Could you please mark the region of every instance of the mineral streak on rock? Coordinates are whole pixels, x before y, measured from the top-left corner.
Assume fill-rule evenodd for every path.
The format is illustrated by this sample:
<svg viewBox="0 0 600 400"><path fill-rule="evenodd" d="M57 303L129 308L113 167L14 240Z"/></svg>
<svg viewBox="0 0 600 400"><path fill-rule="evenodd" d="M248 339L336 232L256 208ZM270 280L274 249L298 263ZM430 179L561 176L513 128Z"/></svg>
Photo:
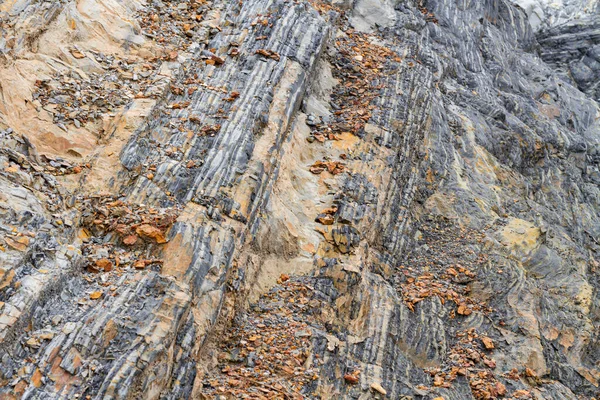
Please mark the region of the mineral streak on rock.
<svg viewBox="0 0 600 400"><path fill-rule="evenodd" d="M600 397L599 269L600 201L600 118L598 82L598 2L563 1L559 10L550 2L415 0L326 0L168 1L115 0L5 1L0 6L0 399L62 399L315 398L466 399L588 399Z"/></svg>

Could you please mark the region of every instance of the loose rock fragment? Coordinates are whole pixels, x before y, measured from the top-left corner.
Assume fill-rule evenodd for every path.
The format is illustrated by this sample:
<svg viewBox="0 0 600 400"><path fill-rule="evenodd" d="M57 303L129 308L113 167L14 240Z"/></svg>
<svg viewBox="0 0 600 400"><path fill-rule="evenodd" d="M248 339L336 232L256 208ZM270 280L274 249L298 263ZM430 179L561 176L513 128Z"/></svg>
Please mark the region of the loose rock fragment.
<svg viewBox="0 0 600 400"><path fill-rule="evenodd" d="M383 395L386 395L387 393L387 392L379 383L375 382L370 385L371 389Z"/></svg>

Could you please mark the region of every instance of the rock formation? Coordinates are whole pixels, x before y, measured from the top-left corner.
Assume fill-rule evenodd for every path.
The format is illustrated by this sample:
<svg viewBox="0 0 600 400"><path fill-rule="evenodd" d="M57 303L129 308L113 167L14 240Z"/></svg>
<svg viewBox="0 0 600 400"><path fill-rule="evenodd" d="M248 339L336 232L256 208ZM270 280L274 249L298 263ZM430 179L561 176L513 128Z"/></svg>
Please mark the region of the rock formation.
<svg viewBox="0 0 600 400"><path fill-rule="evenodd" d="M571 19L565 9L532 28L531 11L505 0L244 0L148 0L8 0L0 5L0 360L0 399L343 399L591 399L600 396L600 263L600 113L595 58L598 23L598 8ZM535 6L550 15L547 1Z"/></svg>
<svg viewBox="0 0 600 400"><path fill-rule="evenodd" d="M537 28L537 38L541 48L540 54L543 60L554 68L563 79L570 82L596 101L600 100L600 25L600 1L565 0L561 3L549 3L545 1L538 1L516 0L526 11L533 27Z"/></svg>

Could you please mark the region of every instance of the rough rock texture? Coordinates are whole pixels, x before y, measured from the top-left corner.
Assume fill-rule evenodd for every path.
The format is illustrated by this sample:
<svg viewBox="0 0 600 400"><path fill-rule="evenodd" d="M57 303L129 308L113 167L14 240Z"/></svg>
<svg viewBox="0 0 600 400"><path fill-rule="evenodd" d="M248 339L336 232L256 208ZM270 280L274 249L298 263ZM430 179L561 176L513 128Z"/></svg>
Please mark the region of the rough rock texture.
<svg viewBox="0 0 600 400"><path fill-rule="evenodd" d="M600 115L592 80L569 84L560 68L571 55L556 60L543 49L558 49L558 36L534 32L523 9L506 0L309 1L263 0L232 1L137 1L91 0L42 2L9 0L1 4L0 147L0 398L186 399L192 398L296 398L487 399L491 398L590 399L599 396L600 327L598 261L600 226ZM597 21L590 17L588 25L567 32L591 36Z"/></svg>
<svg viewBox="0 0 600 400"><path fill-rule="evenodd" d="M598 101L600 96L600 2L596 1L581 0L557 2L519 0L515 1L524 8L529 16L530 22L537 32L536 36L541 47L540 52L542 59L560 73L563 78L576 86L582 91Z"/></svg>
<svg viewBox="0 0 600 400"><path fill-rule="evenodd" d="M584 19L597 13L599 4L598 0L513 0L513 2L523 8L528 16L532 27L535 31L563 24L575 20Z"/></svg>

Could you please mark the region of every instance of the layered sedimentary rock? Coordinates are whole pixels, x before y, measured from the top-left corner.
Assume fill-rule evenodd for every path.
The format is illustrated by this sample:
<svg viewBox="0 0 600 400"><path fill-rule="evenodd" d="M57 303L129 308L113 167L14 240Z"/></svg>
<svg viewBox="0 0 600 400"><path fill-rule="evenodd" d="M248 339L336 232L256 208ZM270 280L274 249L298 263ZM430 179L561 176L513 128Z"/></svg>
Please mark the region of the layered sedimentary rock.
<svg viewBox="0 0 600 400"><path fill-rule="evenodd" d="M597 13L597 9L599 4L597 0L515 0L512 2L523 8L528 16L531 25L534 31L538 31L567 23L573 21L586 18ZM581 27L585 27L582 23Z"/></svg>
<svg viewBox="0 0 600 400"><path fill-rule="evenodd" d="M580 91L548 64L524 10L505 0L467 1L220 1L88 1L1 3L2 41L0 128L2 239L0 255L0 390L2 398L395 398L433 399L504 398L574 399L599 396L598 272L600 111L589 90Z"/></svg>
<svg viewBox="0 0 600 400"><path fill-rule="evenodd" d="M600 97L600 88L598 84L600 77L600 4L596 1L581 1L576 0L555 3L542 1L517 1L528 13L530 21L537 32L536 36L540 45L540 54L543 60L550 65L566 80L572 83L582 91L598 101Z"/></svg>

